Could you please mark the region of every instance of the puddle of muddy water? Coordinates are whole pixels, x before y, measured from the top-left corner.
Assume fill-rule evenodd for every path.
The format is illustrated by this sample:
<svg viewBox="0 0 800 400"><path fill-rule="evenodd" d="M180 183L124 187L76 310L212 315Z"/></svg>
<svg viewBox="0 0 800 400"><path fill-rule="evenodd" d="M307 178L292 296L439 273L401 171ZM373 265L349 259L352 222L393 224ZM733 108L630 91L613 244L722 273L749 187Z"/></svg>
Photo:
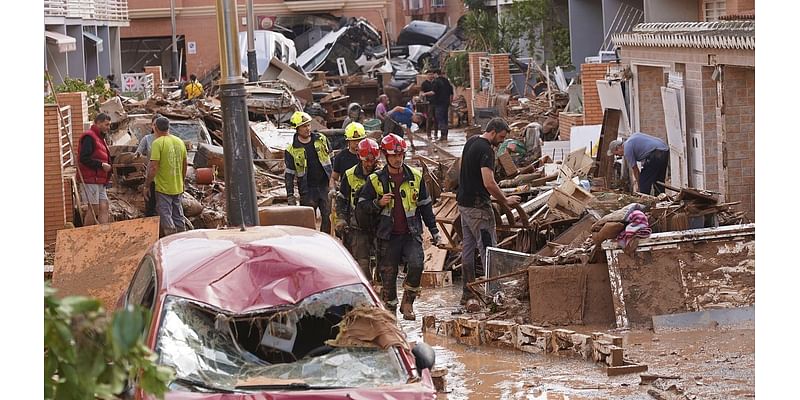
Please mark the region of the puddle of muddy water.
<svg viewBox="0 0 800 400"><path fill-rule="evenodd" d="M647 392L652 386L639 386L640 378L638 373L609 378L600 365L569 356L537 355L512 350L461 345L451 338L421 332L421 316L434 315L439 319L452 319L458 316L450 314L459 309L460 282L456 279L452 287L425 290L415 304L417 321L400 321L410 341L423 341L433 346L436 353L436 366L448 368L447 383L448 393L439 397L452 400L473 399L653 399ZM636 330L617 334L623 336L626 358L648 364L648 373L682 376L674 382L689 394L701 399L745 398L754 395L754 329L724 330L718 329L708 331L670 332L658 334L645 330ZM566 328L585 333L597 331L611 332L605 327L572 326Z"/></svg>

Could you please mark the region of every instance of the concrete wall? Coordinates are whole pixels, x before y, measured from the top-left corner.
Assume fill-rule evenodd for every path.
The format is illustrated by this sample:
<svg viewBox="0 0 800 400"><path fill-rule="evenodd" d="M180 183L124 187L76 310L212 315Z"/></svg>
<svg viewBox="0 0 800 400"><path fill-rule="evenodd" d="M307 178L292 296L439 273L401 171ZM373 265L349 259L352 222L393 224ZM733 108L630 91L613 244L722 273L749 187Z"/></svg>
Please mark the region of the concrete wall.
<svg viewBox="0 0 800 400"><path fill-rule="evenodd" d="M591 56L596 56L602 44L604 35L603 26L603 18L602 3L594 0L569 0L568 4L569 10L569 25L571 49L571 59L577 70L584 62L586 57Z"/></svg>
<svg viewBox="0 0 800 400"><path fill-rule="evenodd" d="M702 21L702 14L699 15L698 0L644 0L644 22L679 22Z"/></svg>
<svg viewBox="0 0 800 400"><path fill-rule="evenodd" d="M726 66L723 70L724 122L725 136L725 162L727 177L728 201L740 201L739 209L748 212L748 217L755 220L755 136L754 122L755 116L755 69L731 67Z"/></svg>

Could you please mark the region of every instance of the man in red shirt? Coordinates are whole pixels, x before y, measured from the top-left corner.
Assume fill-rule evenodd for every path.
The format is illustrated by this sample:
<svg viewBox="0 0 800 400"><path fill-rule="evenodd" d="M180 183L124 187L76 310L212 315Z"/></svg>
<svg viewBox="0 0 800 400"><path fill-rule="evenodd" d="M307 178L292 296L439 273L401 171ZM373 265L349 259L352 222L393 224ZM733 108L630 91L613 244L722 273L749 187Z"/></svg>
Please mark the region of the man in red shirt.
<svg viewBox="0 0 800 400"><path fill-rule="evenodd" d="M357 205L363 212L377 216L377 226L375 230L378 241L378 267L382 283L381 298L388 310L394 313L397 308L397 284L398 268L401 261L405 259L408 264L408 272L403 285L404 293L400 310L405 320L415 320L412 303L421 291L420 282L423 268L424 256L422 245L422 226L423 220L431 234L433 244L439 244L440 236L432 210L432 200L428 194L420 171L404 164L404 160L407 144L402 138L390 133L381 141L381 150L387 162L386 167L371 174L362 188Z"/></svg>
<svg viewBox="0 0 800 400"><path fill-rule="evenodd" d="M110 116L104 113L99 113L95 118L92 127L82 134L79 145L79 157L78 164L81 182L83 202L88 204L88 208L83 217L83 227L99 223L104 224L109 222L109 206L106 187L111 181L111 166L110 153L105 138L110 129L111 121Z"/></svg>

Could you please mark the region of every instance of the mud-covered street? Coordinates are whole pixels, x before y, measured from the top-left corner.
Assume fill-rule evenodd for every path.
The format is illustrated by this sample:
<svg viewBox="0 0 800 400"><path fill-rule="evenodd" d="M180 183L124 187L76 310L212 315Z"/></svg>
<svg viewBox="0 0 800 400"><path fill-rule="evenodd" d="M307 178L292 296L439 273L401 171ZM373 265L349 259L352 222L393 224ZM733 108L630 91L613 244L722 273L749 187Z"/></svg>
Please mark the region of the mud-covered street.
<svg viewBox="0 0 800 400"><path fill-rule="evenodd" d="M422 335L419 321L401 321L404 330L411 341L422 340L432 345L436 351L436 366L447 368L447 390L443 399L594 399L603 398L626 399L653 399L646 391L654 389L651 385L641 385L640 373L609 378L600 366L590 362L565 356L527 354L514 350L466 346L451 338L429 333ZM755 332L753 324L742 324L736 328L723 328L662 333L658 335L647 329L617 332L601 326L574 326L566 328L587 332L597 330L613 332L624 338L623 346L630 358L649 365L646 374L681 377L667 381L683 389L687 399L727 399L755 397ZM452 287L426 290L419 301L418 315L435 315L446 319L463 308L455 306L460 295L459 281ZM677 392L673 391L664 398L678 398Z"/></svg>

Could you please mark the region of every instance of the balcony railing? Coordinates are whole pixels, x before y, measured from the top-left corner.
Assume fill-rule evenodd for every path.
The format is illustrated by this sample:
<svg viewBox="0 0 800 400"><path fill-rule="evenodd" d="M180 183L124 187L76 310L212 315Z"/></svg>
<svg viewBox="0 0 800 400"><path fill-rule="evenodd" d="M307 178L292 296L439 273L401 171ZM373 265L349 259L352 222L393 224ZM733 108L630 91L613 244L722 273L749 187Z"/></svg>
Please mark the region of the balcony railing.
<svg viewBox="0 0 800 400"><path fill-rule="evenodd" d="M106 21L128 21L128 11L127 0L44 0L45 17L59 17L76 18Z"/></svg>

